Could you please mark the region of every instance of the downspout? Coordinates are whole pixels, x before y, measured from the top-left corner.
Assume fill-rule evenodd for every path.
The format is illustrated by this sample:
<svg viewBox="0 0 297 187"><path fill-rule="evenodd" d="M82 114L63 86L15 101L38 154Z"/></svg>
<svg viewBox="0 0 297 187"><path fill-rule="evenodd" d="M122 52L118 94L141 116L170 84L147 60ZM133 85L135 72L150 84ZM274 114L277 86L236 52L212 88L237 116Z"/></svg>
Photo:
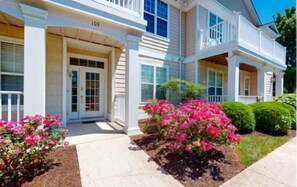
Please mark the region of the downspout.
<svg viewBox="0 0 297 187"><path fill-rule="evenodd" d="M181 69L183 60L182 53L182 13L185 8L187 5L187 0L185 0L183 6L180 10L179 15L179 79L182 79Z"/></svg>

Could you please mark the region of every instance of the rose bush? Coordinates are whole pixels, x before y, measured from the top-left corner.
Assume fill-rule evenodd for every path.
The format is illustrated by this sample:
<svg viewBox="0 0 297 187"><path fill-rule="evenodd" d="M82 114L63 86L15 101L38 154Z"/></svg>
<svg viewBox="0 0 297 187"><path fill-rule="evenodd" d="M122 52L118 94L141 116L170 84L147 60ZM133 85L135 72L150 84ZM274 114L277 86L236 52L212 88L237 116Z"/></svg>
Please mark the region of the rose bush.
<svg viewBox="0 0 297 187"><path fill-rule="evenodd" d="M181 154L185 152L189 152L201 154L203 152L211 150L217 144L225 144L238 143L241 137L235 132L237 131L236 127L232 125L231 121L225 114L222 110L222 107L218 104L214 103L210 104L206 101L196 100L192 100L186 103L185 103L178 108L170 110L163 115L158 111L158 115L162 115L162 117L157 117L162 121L161 128L165 132L164 135L174 140L174 142L170 145L169 149L177 151ZM148 106L149 110L154 110L154 108ZM152 120L153 116L147 121ZM150 111L149 113L155 113ZM155 105L158 106L158 103Z"/></svg>
<svg viewBox="0 0 297 187"><path fill-rule="evenodd" d="M64 142L65 137L68 130L60 128L62 121L60 117L52 116L48 115L44 117L37 115L31 117L27 116L17 123L15 122L10 122L0 121L0 179L7 177L17 177L29 172L33 170L38 167L43 166L47 161L47 154L57 147L62 146L67 146L68 142Z"/></svg>

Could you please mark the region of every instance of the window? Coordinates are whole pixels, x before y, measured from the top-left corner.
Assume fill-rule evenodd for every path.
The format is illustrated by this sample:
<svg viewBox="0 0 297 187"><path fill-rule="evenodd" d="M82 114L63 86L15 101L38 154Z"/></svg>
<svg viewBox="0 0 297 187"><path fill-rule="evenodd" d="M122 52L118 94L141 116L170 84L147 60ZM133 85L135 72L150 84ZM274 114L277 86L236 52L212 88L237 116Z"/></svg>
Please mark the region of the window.
<svg viewBox="0 0 297 187"><path fill-rule="evenodd" d="M213 40L212 42L213 42L217 43L215 44L222 43L223 35L223 24L218 24L224 21L224 20L214 14L210 12L209 13L209 38Z"/></svg>
<svg viewBox="0 0 297 187"><path fill-rule="evenodd" d="M147 102L155 98L159 100L164 99L165 99L165 93L164 91L160 89L161 84L167 81L168 73L168 68L166 67L159 67L148 65L141 64L141 102Z"/></svg>
<svg viewBox="0 0 297 187"><path fill-rule="evenodd" d="M208 95L213 95L217 96L218 95L222 95L223 93L223 73L221 71L217 71L212 69L210 70L209 68L208 73L208 82L207 80L208 86Z"/></svg>
<svg viewBox="0 0 297 187"><path fill-rule="evenodd" d="M1 52L0 59L0 80L1 78L0 85L1 91L23 91L24 73L24 47L23 45L0 41L0 54ZM3 106L8 104L8 100L7 95L3 95L2 98L2 102ZM12 104L15 105L17 104L17 97L16 95L12 95ZM21 96L21 104L23 104L23 99Z"/></svg>
<svg viewBox="0 0 297 187"><path fill-rule="evenodd" d="M249 96L250 94L250 77L245 76L244 79L244 94L245 96Z"/></svg>
<svg viewBox="0 0 297 187"><path fill-rule="evenodd" d="M146 31L151 33L156 34L163 37L168 37L168 5L160 0L144 0L144 18L147 22L147 24Z"/></svg>

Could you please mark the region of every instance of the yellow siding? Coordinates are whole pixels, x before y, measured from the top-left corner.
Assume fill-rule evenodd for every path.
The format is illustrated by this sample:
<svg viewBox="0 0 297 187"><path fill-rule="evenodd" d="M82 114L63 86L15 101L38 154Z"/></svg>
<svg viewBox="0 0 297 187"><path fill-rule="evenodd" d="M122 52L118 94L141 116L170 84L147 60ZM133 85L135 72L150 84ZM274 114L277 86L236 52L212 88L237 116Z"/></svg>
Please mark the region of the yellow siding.
<svg viewBox="0 0 297 187"><path fill-rule="evenodd" d="M96 57L103 58L108 58L108 55L100 53L94 51L90 51L74 48L68 47L67 50L68 53L72 53L79 54L83 55Z"/></svg>
<svg viewBox="0 0 297 187"><path fill-rule="evenodd" d="M196 40L196 7L194 7L186 13L186 56L191 56L195 54L196 52L196 46L195 48Z"/></svg>
<svg viewBox="0 0 297 187"><path fill-rule="evenodd" d="M125 91L125 50L116 49L115 54L115 93L124 93Z"/></svg>
<svg viewBox="0 0 297 187"><path fill-rule="evenodd" d="M239 87L240 85L239 95L244 95L244 78L245 76L250 78L250 95L252 96L256 96L257 94L257 72L251 72L240 70L239 81L240 79Z"/></svg>
<svg viewBox="0 0 297 187"><path fill-rule="evenodd" d="M205 61L201 60L199 62L199 75L198 73L199 79L199 84L201 84L207 86L207 72L208 68L213 68L211 69L219 70L223 72L223 80L224 78L223 85L223 91L224 95L227 95L228 87L228 67Z"/></svg>
<svg viewBox="0 0 297 187"><path fill-rule="evenodd" d="M0 23L0 35L16 38L23 39L24 37L24 28L12 26L10 26L3 24Z"/></svg>
<svg viewBox="0 0 297 187"><path fill-rule="evenodd" d="M62 116L62 74L63 54L63 46L62 37L60 36L55 35L51 34L47 34L46 53L46 113L54 115Z"/></svg>

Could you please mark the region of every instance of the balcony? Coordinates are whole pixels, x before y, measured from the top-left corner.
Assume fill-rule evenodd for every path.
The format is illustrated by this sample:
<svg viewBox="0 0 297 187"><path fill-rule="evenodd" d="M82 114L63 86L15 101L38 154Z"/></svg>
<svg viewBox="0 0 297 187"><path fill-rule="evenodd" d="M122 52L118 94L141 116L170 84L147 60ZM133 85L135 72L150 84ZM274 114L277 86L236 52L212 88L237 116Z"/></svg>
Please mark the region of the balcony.
<svg viewBox="0 0 297 187"><path fill-rule="evenodd" d="M136 16L142 18L143 16L143 6L144 0L106 0L107 5L115 8L118 9L125 11L127 11ZM96 0L96 1L104 4L105 2L101 0Z"/></svg>
<svg viewBox="0 0 297 187"><path fill-rule="evenodd" d="M286 48L281 45L267 35L260 29L256 27L245 18L239 14L236 14L232 19L228 21L224 21L205 29L200 30L199 42L200 44L200 53L204 51L214 50L221 47L228 48L232 48L233 50L242 49L249 51L249 52L269 60L273 63L282 67L286 67L285 60L286 62ZM230 47L225 45L230 44Z"/></svg>

